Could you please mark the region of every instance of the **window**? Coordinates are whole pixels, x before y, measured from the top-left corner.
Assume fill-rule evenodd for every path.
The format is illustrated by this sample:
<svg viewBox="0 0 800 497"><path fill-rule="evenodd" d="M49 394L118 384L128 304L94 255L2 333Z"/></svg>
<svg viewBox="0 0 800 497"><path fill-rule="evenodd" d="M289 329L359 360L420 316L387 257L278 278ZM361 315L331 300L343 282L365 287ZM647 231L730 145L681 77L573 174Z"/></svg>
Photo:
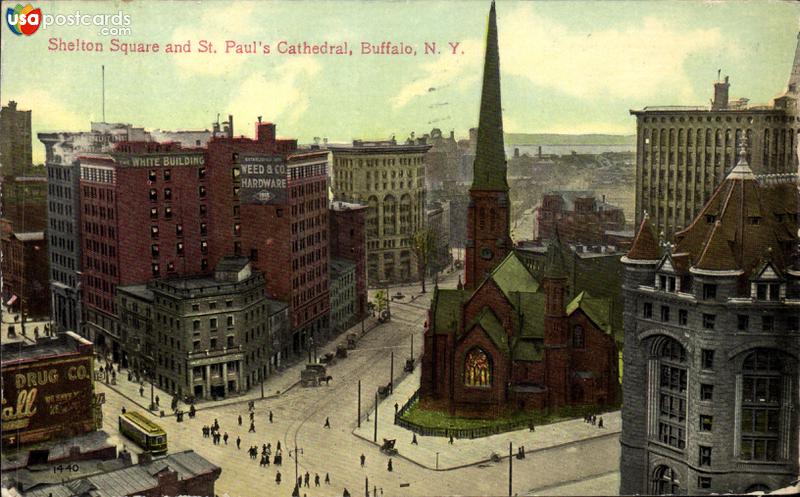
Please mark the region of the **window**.
<svg viewBox="0 0 800 497"><path fill-rule="evenodd" d="M215 318L211 318L209 321L209 325L210 329L215 330L217 329L217 319Z"/></svg>
<svg viewBox="0 0 800 497"><path fill-rule="evenodd" d="M216 302L209 302L208 307L209 305L209 309L213 310L216 309Z"/></svg>
<svg viewBox="0 0 800 497"><path fill-rule="evenodd" d="M782 398L784 389L782 372L783 366L779 352L767 349L759 349L744 358L742 370L741 444L740 457L745 460L768 461L775 461L779 459L778 447L780 435L781 411L785 406Z"/></svg>
<svg viewBox="0 0 800 497"><path fill-rule="evenodd" d="M678 321L679 325L684 326L688 325L688 311L684 309L680 309L678 312Z"/></svg>
<svg viewBox="0 0 800 497"><path fill-rule="evenodd" d="M704 329L713 330L715 325L715 315L711 314L705 314L704 312L703 317L703 327Z"/></svg>
<svg viewBox="0 0 800 497"><path fill-rule="evenodd" d="M154 262L151 266L152 274L154 277L158 277L160 273L160 269L159 264L155 263Z"/></svg>
<svg viewBox="0 0 800 497"><path fill-rule="evenodd" d="M234 347L234 336L227 336L227 347L230 348Z"/></svg>
<svg viewBox="0 0 800 497"><path fill-rule="evenodd" d="M184 255L184 246L183 242L178 242L176 245L176 249L177 255L182 256Z"/></svg>
<svg viewBox="0 0 800 497"><path fill-rule="evenodd" d="M709 401L713 400L713 391L714 387L710 384L700 384L700 399L705 401Z"/></svg>
<svg viewBox="0 0 800 497"><path fill-rule="evenodd" d="M156 207L150 209L150 218L153 219L157 219L158 217L158 208L154 208Z"/></svg>
<svg viewBox="0 0 800 497"><path fill-rule="evenodd" d="M152 188L149 192L149 197L150 201L157 201L158 199L158 194L156 189Z"/></svg>
<svg viewBox="0 0 800 497"><path fill-rule="evenodd" d="M201 236L206 236L207 234L207 224L205 223L201 223L200 226L200 232Z"/></svg>
<svg viewBox="0 0 800 497"><path fill-rule="evenodd" d="M774 317L770 315L766 315L762 316L762 331L766 332L770 332L774 331Z"/></svg>
<svg viewBox="0 0 800 497"><path fill-rule="evenodd" d="M159 246L158 244L155 244L151 245L151 256L155 258L157 258L159 255Z"/></svg>
<svg viewBox="0 0 800 497"><path fill-rule="evenodd" d="M232 316L227 316L227 326L229 327L233 327L234 325L234 317Z"/></svg>
<svg viewBox="0 0 800 497"><path fill-rule="evenodd" d="M800 322L800 318L797 317L799 316L791 316L787 317L787 330L790 331L798 331L798 327Z"/></svg>
<svg viewBox="0 0 800 497"><path fill-rule="evenodd" d="M199 311L199 304L192 304L191 309L192 307L192 311L196 312ZM198 323L199 325L199 322Z"/></svg>
<svg viewBox="0 0 800 497"><path fill-rule="evenodd" d="M200 179L204 179L206 176L206 167L204 166L198 168L198 178Z"/></svg>
<svg viewBox="0 0 800 497"><path fill-rule="evenodd" d="M652 487L653 485L652 493L656 495L674 495L680 493L680 485L677 472L667 466L664 465L657 467L653 474Z"/></svg>
<svg viewBox="0 0 800 497"><path fill-rule="evenodd" d="M212 350L217 348L217 339L215 338L211 338L210 341L210 349L212 349Z"/></svg>
<svg viewBox="0 0 800 497"><path fill-rule="evenodd" d="M737 329L741 331L747 331L749 327L749 316L747 315L737 315Z"/></svg>
<svg viewBox="0 0 800 497"><path fill-rule="evenodd" d="M710 370L713 369L714 354L714 350L706 349L701 349L701 359L702 369Z"/></svg>
<svg viewBox="0 0 800 497"><path fill-rule="evenodd" d="M169 169L165 169L163 172L163 178L166 182L167 181L171 180L171 170Z"/></svg>
<svg viewBox="0 0 800 497"><path fill-rule="evenodd" d="M239 223L234 223L233 232L234 236L240 236L241 234L241 224Z"/></svg>
<svg viewBox="0 0 800 497"><path fill-rule="evenodd" d="M686 349L674 339L665 337L659 352L659 364L658 397L659 407L658 430L658 440L663 443L679 449L685 449L685 427L687 388L687 362Z"/></svg>
<svg viewBox="0 0 800 497"><path fill-rule="evenodd" d="M204 186L200 186L198 191L199 195L200 198L204 198L206 195L206 187ZM203 205L202 207L201 205L201 211L202 209Z"/></svg>
<svg viewBox="0 0 800 497"><path fill-rule="evenodd" d="M711 477L702 476L698 476L698 488L704 489L708 489L711 488L712 481Z"/></svg>
<svg viewBox="0 0 800 497"><path fill-rule="evenodd" d="M201 204L199 208L200 215L201 217L205 217L207 214L207 206L203 204Z"/></svg>
<svg viewBox="0 0 800 497"><path fill-rule="evenodd" d="M669 306L664 306L662 305L660 309L661 313L661 321L664 322L669 322L670 318L670 310Z"/></svg>
<svg viewBox="0 0 800 497"><path fill-rule="evenodd" d="M171 188L165 188L164 191L164 199L167 200L171 200L172 198L172 192Z"/></svg>
<svg viewBox="0 0 800 497"><path fill-rule="evenodd" d="M233 306L233 301L231 300L226 300L226 308L232 308Z"/></svg>
<svg viewBox="0 0 800 497"><path fill-rule="evenodd" d="M711 466L711 458L712 448L705 446L699 446L699 466Z"/></svg>
<svg viewBox="0 0 800 497"><path fill-rule="evenodd" d="M707 415L700 415L700 425L699 427L700 431L712 431L713 416Z"/></svg>
<svg viewBox="0 0 800 497"><path fill-rule="evenodd" d="M151 168L148 173L148 178L150 182L155 182L157 179L156 170L152 170Z"/></svg>
<svg viewBox="0 0 800 497"><path fill-rule="evenodd" d="M643 306L643 317L646 319L651 319L652 317L652 313L653 309L652 307L652 303L646 302Z"/></svg>
<svg viewBox="0 0 800 497"><path fill-rule="evenodd" d="M768 286L767 284L758 284L757 287L757 294L756 296L758 300L766 300L767 298Z"/></svg>
<svg viewBox="0 0 800 497"><path fill-rule="evenodd" d="M703 284L703 298L707 300L712 299L716 299L717 289L717 284L709 284L705 283L707 284Z"/></svg>
<svg viewBox="0 0 800 497"><path fill-rule="evenodd" d="M204 258L202 259L201 260L201 270L207 270L208 268L208 259Z"/></svg>
<svg viewBox="0 0 800 497"><path fill-rule="evenodd" d="M258 261L258 250L256 249L251 249L250 256L250 260L253 261Z"/></svg>
<svg viewBox="0 0 800 497"><path fill-rule="evenodd" d="M467 353L464 364L464 384L469 387L491 387L491 366L489 357L484 351L479 348L474 348Z"/></svg>
<svg viewBox="0 0 800 497"><path fill-rule="evenodd" d="M193 351L199 351L201 347L200 343L202 343L198 340L194 340L193 343Z"/></svg>
<svg viewBox="0 0 800 497"><path fill-rule="evenodd" d="M205 254L206 253L208 252L208 245L207 241L204 240L200 242L201 249L201 253Z"/></svg>
<svg viewBox="0 0 800 497"><path fill-rule="evenodd" d="M585 342L584 329L579 325L574 327L573 332L573 348L585 348Z"/></svg>

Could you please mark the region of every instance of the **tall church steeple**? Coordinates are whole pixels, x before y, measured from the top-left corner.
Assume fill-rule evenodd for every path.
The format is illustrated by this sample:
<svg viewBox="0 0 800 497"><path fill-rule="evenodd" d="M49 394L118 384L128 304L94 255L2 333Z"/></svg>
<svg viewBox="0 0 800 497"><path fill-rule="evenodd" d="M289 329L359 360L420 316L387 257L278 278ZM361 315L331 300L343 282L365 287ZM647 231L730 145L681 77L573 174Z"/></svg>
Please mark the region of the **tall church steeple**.
<svg viewBox="0 0 800 497"><path fill-rule="evenodd" d="M787 89L789 93L795 94L800 93L800 33L798 33L798 40L795 54L793 62L792 69L789 80Z"/></svg>
<svg viewBox="0 0 800 497"><path fill-rule="evenodd" d="M489 15L480 110L473 181L471 188L467 219L465 286L468 290L476 288L494 267L505 258L511 248L510 227L510 210L502 122L498 38L495 5L492 1Z"/></svg>
<svg viewBox="0 0 800 497"><path fill-rule="evenodd" d="M490 9L483 74L483 81L475 159L473 167L474 172L471 190L494 191L508 191L508 186L506 176L506 164L503 133L498 43L495 4L493 0Z"/></svg>

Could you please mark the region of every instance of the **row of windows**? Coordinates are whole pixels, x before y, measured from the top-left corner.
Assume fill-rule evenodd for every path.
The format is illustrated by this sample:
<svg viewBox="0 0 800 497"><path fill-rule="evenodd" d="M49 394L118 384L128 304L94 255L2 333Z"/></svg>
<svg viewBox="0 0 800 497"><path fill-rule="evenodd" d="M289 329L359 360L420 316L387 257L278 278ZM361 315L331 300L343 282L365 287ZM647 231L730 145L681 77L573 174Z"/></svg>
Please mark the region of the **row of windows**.
<svg viewBox="0 0 800 497"><path fill-rule="evenodd" d="M771 315L761 315L761 330L764 332L771 332L775 331L775 317ZM710 330L714 330L716 325L716 314L702 313L702 325L704 329ZM742 331L746 331L750 330L750 315L740 314L737 317L737 330ZM790 331L797 331L800 326L800 318L797 316L786 316L786 329ZM667 323L672 321L672 314L670 306L664 305L660 305L660 321ZM688 323L688 311L684 309L678 309L677 324L685 327ZM643 305L642 316L646 319L653 319L653 304L646 301Z"/></svg>

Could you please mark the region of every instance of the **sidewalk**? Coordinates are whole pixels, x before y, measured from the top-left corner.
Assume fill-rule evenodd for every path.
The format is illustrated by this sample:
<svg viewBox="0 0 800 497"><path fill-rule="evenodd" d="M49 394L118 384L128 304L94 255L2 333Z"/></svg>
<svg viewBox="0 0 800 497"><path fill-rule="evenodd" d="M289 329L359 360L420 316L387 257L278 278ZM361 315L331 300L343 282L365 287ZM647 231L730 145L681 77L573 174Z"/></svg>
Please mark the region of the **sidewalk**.
<svg viewBox="0 0 800 497"><path fill-rule="evenodd" d="M264 396L262 400L260 385L256 385L243 394L235 395L219 400L199 400L194 404L197 411L235 404L244 404L252 400L256 402L276 397L290 390L298 384L300 379L300 373L306 366L306 356L296 358L295 362L288 366L275 372L264 380ZM101 383L112 389L143 410L147 410L150 404L150 383L145 380L143 396L139 394L140 384L128 381L127 376L128 370L121 367L121 372L117 373L115 386L102 380ZM329 352L335 353L337 344L346 343L346 338L349 333L356 333L360 338L361 334L361 322L335 337L326 345L318 349L318 358ZM160 410L164 411L166 415L172 415L172 410L170 404L172 395L154 386L152 395L160 397ZM378 326L377 320L368 316L365 326L365 334ZM179 400L178 405L184 412L188 412L188 405ZM97 361L96 366L104 365L104 361Z"/></svg>
<svg viewBox="0 0 800 497"><path fill-rule="evenodd" d="M575 443L595 438L617 435L621 430L621 419L619 411L602 413L604 429L585 423L582 418L545 425L537 426L534 433L526 429L475 439L456 439L451 446L448 439L444 437L429 437L417 435L418 445L411 444L413 433L394 424L394 404L403 405L413 394L419 386L421 368L418 365L414 372L396 386L393 394L381 401L378 408L379 418L378 423L377 446L381 445L384 438L396 440L397 455L428 469L439 470L450 470L490 461L492 452L507 458L509 442L513 443L513 449L515 456L518 446L524 446L526 454L537 451ZM362 419L361 428L354 429L353 434L372 443L374 431L374 407L369 412L370 420Z"/></svg>

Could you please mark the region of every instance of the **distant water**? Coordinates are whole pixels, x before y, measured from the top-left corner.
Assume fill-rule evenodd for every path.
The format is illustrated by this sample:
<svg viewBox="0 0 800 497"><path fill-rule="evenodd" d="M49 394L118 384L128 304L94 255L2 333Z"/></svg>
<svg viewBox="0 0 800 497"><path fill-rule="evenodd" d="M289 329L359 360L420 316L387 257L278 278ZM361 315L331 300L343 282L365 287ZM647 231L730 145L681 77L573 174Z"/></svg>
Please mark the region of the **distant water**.
<svg viewBox="0 0 800 497"><path fill-rule="evenodd" d="M543 154L570 155L573 151L579 154L599 154L607 152L636 152L636 145L594 145L590 144L578 145L559 145L541 145ZM520 155L527 153L528 155L535 156L538 152L538 145L518 145L505 147L508 158L514 156L514 149L518 147Z"/></svg>

